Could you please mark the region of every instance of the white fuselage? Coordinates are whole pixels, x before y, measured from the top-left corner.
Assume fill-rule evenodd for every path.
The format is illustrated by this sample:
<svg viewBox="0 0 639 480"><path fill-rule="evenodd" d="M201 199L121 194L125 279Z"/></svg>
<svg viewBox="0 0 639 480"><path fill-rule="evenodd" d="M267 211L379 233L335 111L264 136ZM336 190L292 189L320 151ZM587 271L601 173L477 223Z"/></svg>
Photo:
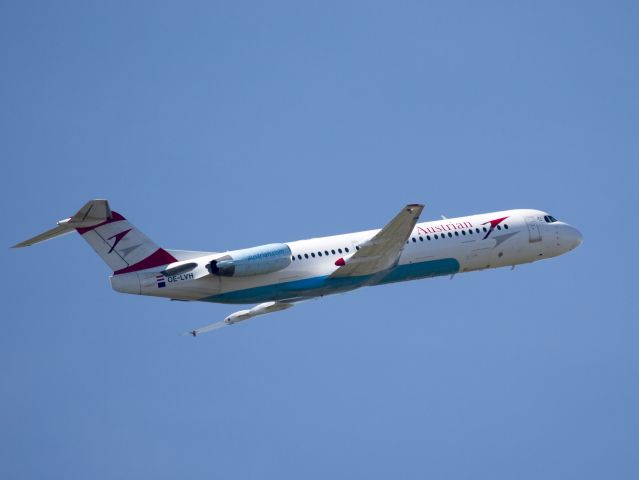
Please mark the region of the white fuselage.
<svg viewBox="0 0 639 480"><path fill-rule="evenodd" d="M338 267L335 262L347 262L358 246L371 239L379 230L373 230L288 242L291 252L291 262L286 268L269 274L238 277L227 277L203 274L203 265L224 254L213 254L187 259L202 265L198 270L183 274L163 275L160 268L111 276L113 289L122 292L158 296L182 300L196 300L226 303L250 303L277 300L300 299L347 291L360 287L521 264L558 256L571 250L581 243L581 235L574 227L554 219L540 210L518 209L420 223L416 224L395 267L380 275L342 279L329 277Z"/></svg>

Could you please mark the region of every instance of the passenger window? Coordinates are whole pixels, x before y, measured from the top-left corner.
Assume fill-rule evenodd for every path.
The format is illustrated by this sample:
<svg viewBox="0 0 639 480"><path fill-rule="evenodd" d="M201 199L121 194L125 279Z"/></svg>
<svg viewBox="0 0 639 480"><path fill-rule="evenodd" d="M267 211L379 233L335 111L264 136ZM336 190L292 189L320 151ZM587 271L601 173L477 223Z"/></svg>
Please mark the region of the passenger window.
<svg viewBox="0 0 639 480"><path fill-rule="evenodd" d="M302 257L303 256L299 255L297 256L300 261L302 258Z"/></svg>
<svg viewBox="0 0 639 480"><path fill-rule="evenodd" d="M428 234L427 237L426 237L428 241L431 241L431 238Z"/></svg>
<svg viewBox="0 0 639 480"><path fill-rule="evenodd" d="M483 227L483 231L486 232L487 232L487 228L485 227Z"/></svg>
<svg viewBox="0 0 639 480"><path fill-rule="evenodd" d="M454 232L455 236L459 236L459 233L456 231Z"/></svg>
<svg viewBox="0 0 639 480"><path fill-rule="evenodd" d="M500 230L501 230L501 226L499 225L497 225L497 229Z"/></svg>
<svg viewBox="0 0 639 480"><path fill-rule="evenodd" d="M345 247L345 250L348 254L349 250L348 247Z"/></svg>
<svg viewBox="0 0 639 480"><path fill-rule="evenodd" d="M469 228L468 233L472 235L473 234L473 230L471 228L470 230Z"/></svg>
<svg viewBox="0 0 639 480"><path fill-rule="evenodd" d="M334 249L331 250L331 251L333 255L336 253Z"/></svg>
<svg viewBox="0 0 639 480"><path fill-rule="evenodd" d="M416 238L414 237L412 237L413 244L414 243L416 242Z"/></svg>
<svg viewBox="0 0 639 480"><path fill-rule="evenodd" d="M292 261L295 261L295 257L294 254L292 257Z"/></svg>
<svg viewBox="0 0 639 480"><path fill-rule="evenodd" d="M329 253L330 252L326 251L324 252L327 257L329 254Z"/></svg>
<svg viewBox="0 0 639 480"><path fill-rule="evenodd" d="M421 236L419 236L419 239L422 243L423 241L423 237Z"/></svg>
<svg viewBox="0 0 639 480"><path fill-rule="evenodd" d="M480 229L478 228L474 229L476 230L476 233L480 233Z"/></svg>
<svg viewBox="0 0 639 480"><path fill-rule="evenodd" d="M322 256L322 252L318 252L318 256L322 257L320 256Z"/></svg>
<svg viewBox="0 0 639 480"><path fill-rule="evenodd" d="M462 235L464 235L465 237L466 233L463 229L462 231Z"/></svg>
<svg viewBox="0 0 639 480"><path fill-rule="evenodd" d="M315 253L311 253L311 255L314 259L315 257Z"/></svg>
<svg viewBox="0 0 639 480"><path fill-rule="evenodd" d="M340 248L338 248L338 252L341 254L342 253L342 249Z"/></svg>
<svg viewBox="0 0 639 480"><path fill-rule="evenodd" d="M504 228L507 229L510 227L506 224L504 224Z"/></svg>
<svg viewBox="0 0 639 480"><path fill-rule="evenodd" d="M304 254L304 256L307 260L309 258L308 254Z"/></svg>
<svg viewBox="0 0 639 480"><path fill-rule="evenodd" d="M452 237L452 233L448 232L448 235L451 239Z"/></svg>

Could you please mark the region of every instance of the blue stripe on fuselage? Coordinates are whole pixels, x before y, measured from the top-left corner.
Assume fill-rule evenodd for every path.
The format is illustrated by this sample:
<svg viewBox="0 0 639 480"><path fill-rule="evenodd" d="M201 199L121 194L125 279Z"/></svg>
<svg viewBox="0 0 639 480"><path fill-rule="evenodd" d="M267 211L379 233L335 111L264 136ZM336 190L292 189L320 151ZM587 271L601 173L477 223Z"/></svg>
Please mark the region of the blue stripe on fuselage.
<svg viewBox="0 0 639 480"><path fill-rule="evenodd" d="M309 298L325 295L340 293L355 289L365 285L375 285L453 274L459 272L460 264L456 259L449 258L396 266L380 279L369 276L334 278L323 276L233 291L207 297L200 300L210 302L235 304L254 303L279 300Z"/></svg>
<svg viewBox="0 0 639 480"><path fill-rule="evenodd" d="M454 274L459 272L460 266L458 260L451 258L442 259L416 263L399 265L392 270L378 282L375 283L376 285L431 277Z"/></svg>

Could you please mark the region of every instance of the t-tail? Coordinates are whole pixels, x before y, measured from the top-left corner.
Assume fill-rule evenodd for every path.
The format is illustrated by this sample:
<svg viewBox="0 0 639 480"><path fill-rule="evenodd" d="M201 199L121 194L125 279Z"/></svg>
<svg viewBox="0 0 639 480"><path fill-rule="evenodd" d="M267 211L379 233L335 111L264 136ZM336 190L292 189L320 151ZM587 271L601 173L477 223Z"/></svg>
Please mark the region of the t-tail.
<svg viewBox="0 0 639 480"><path fill-rule="evenodd" d="M175 262L176 258L168 252L157 245L144 234L117 212L111 210L107 200L96 199L88 202L72 217L59 221L56 227L15 245L14 248L28 246L48 240L58 236L77 231L116 274L132 272L165 265Z"/></svg>

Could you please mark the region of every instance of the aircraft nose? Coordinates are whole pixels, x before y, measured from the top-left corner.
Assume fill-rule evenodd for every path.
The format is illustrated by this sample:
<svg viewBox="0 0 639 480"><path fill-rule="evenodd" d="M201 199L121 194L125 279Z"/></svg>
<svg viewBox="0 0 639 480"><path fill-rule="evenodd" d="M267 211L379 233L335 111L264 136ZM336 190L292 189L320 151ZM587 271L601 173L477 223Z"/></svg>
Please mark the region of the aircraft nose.
<svg viewBox="0 0 639 480"><path fill-rule="evenodd" d="M562 239L566 244L569 248L571 250L579 246L582 242L583 237L580 231L574 227L570 226L571 225L566 225L562 234Z"/></svg>

